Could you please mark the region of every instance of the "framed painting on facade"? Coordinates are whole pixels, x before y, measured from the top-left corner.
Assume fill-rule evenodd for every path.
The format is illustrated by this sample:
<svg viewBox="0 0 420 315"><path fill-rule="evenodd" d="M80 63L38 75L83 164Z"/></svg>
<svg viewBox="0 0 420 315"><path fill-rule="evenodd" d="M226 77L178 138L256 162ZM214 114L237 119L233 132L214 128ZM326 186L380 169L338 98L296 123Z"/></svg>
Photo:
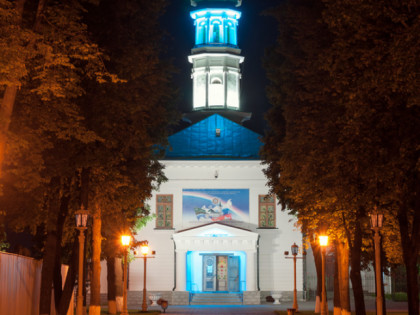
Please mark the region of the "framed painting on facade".
<svg viewBox="0 0 420 315"><path fill-rule="evenodd" d="M249 222L249 189L183 189L183 223L207 223L221 221Z"/></svg>

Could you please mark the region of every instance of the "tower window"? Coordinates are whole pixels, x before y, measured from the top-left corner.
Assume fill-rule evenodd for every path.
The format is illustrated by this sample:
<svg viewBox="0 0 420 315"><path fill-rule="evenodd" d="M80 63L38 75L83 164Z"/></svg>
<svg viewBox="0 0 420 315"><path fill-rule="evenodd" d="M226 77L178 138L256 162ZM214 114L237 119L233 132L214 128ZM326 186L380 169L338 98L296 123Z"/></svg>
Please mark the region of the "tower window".
<svg viewBox="0 0 420 315"><path fill-rule="evenodd" d="M219 128L217 128L216 131L216 137L220 137L221 133L221 129Z"/></svg>
<svg viewBox="0 0 420 315"><path fill-rule="evenodd" d="M206 42L206 40L207 26L205 21L202 21L197 27L197 33L196 44L198 45L207 43Z"/></svg>
<svg viewBox="0 0 420 315"><path fill-rule="evenodd" d="M236 45L236 44L235 25L231 22L229 21L226 26L225 34L226 38L226 42L227 44Z"/></svg>
<svg viewBox="0 0 420 315"><path fill-rule="evenodd" d="M218 21L214 21L212 24L212 42L215 43L220 43L221 41L221 23Z"/></svg>
<svg viewBox="0 0 420 315"><path fill-rule="evenodd" d="M209 106L224 106L225 101L225 97L223 81L222 74L216 73L218 74L212 74L210 79L209 90Z"/></svg>

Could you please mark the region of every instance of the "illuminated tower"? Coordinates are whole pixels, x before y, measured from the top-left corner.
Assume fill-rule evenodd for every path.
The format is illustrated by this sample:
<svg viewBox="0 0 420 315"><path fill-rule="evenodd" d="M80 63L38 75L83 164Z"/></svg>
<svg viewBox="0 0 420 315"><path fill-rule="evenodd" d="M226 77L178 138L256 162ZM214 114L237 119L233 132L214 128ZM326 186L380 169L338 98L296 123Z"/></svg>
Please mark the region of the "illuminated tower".
<svg viewBox="0 0 420 315"><path fill-rule="evenodd" d="M195 25L195 44L188 59L192 66L193 94L193 110L220 110L227 109L240 111L240 80L241 76L240 65L243 61L245 57L240 56L241 51L237 44L237 28L241 13L234 8L241 6L241 0L220 0L216 1L196 0L191 0L191 5L197 8L190 13Z"/></svg>

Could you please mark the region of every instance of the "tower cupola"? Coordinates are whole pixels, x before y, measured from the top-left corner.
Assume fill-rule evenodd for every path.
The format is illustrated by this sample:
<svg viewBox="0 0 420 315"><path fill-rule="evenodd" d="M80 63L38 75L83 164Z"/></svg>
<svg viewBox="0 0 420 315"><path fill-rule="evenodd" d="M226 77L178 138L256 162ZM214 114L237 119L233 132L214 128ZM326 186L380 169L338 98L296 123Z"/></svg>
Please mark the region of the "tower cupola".
<svg viewBox="0 0 420 315"><path fill-rule="evenodd" d="M240 110L240 76L241 78L240 65L244 59L240 54L237 39L237 34L238 22L242 14L235 8L241 5L241 1L237 0L223 0L215 1L195 0L190 3L197 8L189 14L194 21L195 29L195 44L188 59L193 66L192 70L193 90L193 110L210 110L214 109L219 110L223 109Z"/></svg>

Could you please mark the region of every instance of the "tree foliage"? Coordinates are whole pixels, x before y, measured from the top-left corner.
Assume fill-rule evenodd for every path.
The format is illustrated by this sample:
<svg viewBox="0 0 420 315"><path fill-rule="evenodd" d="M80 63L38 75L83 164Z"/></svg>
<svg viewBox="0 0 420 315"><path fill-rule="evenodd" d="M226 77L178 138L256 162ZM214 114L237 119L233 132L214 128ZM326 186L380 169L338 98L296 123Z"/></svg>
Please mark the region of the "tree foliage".
<svg viewBox="0 0 420 315"><path fill-rule="evenodd" d="M104 237L114 239L120 231L110 228L118 224L121 228L133 228L138 218L148 215L144 201L164 178L161 165L158 161L161 152L157 149L165 144L167 126L176 115L172 105L173 89L168 85L172 70L169 64L160 57L160 40L162 35L158 26L158 17L164 12L165 0L151 2L130 0L118 1L47 1L25 2L21 21L13 1L1 0L0 5L0 47L6 54L1 54L0 63L9 64L0 70L0 79L6 92L8 85L20 85L13 108L7 134L6 158L1 179L2 186L1 207L6 210L5 220L8 227L19 230L28 229L44 237L48 248L44 253L44 265L51 270L54 263L73 262L71 252L78 249L71 245L74 235L74 212L80 208L81 199L89 210L101 209L104 230L113 231ZM83 185L83 175L87 169L89 174L88 179L89 185ZM64 312L65 308L56 296L56 308ZM51 286L46 277L45 288ZM44 290L47 298L50 291ZM13 32L12 36L7 37L8 32ZM71 266L71 273L77 271Z"/></svg>
<svg viewBox="0 0 420 315"><path fill-rule="evenodd" d="M264 158L267 165L266 172L273 190L284 204L297 214L304 227L313 231L325 222L329 227L329 233L339 240L347 239L352 253L352 260L370 247L368 217L370 210L379 209L385 213L384 242L388 260L399 264L403 258L408 270L410 261L418 259L420 236L418 229L419 204L415 197L419 188L419 83L418 77L419 55L419 5L413 1L328 1L303 0L287 2L272 13L279 22L279 34L277 46L267 55L267 72L271 82L267 92L274 106L268 117L271 129L265 138ZM408 282L408 289L418 298L418 285ZM418 310L418 299L410 301L410 312Z"/></svg>

